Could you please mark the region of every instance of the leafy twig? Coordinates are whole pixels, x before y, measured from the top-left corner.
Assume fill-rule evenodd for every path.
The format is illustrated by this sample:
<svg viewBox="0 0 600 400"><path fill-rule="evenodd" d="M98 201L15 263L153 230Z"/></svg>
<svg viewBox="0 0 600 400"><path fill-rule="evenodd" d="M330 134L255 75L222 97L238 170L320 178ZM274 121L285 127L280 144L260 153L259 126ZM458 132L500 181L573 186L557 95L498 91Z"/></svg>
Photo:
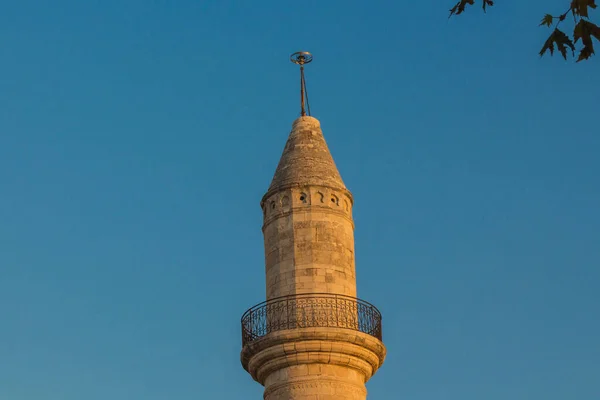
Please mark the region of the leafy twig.
<svg viewBox="0 0 600 400"><path fill-rule="evenodd" d="M583 46L580 51L576 62L589 59L594 53L594 43L593 39L600 41L600 27L589 20L589 15L590 9L597 9L596 0L568 0L570 3L569 8L563 13L556 16L551 14L547 14L541 19L540 26L552 27L555 21L554 29L545 42L539 54L542 56L549 51L552 56L556 47L563 57L567 59L567 50L570 49L574 57L575 53L575 45L580 39ZM573 16L575 25L572 38L558 28L570 12ZM449 17L462 14L467 6L475 4L475 0L459 0L450 11ZM482 0L484 13L488 6L494 6L494 0Z"/></svg>

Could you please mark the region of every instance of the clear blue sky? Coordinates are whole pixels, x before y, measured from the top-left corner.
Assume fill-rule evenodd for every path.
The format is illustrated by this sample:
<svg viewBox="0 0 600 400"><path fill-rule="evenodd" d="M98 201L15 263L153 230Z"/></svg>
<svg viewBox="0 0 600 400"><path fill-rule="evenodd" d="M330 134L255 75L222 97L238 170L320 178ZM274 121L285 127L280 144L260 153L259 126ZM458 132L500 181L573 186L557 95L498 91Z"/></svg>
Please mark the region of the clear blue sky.
<svg viewBox="0 0 600 400"><path fill-rule="evenodd" d="M39 1L2 1L0 28L0 400L262 399L262 388L240 367L240 316L245 309L264 299L264 264L259 201L268 186L293 121L298 115L298 71L287 59L294 50L309 49L316 59L306 70L313 115L321 120L325 135L345 181L355 197L356 243L359 296L377 305L384 314L384 339L390 353L381 371L368 383L369 399L456 400L600 399L600 211L599 57L580 64L536 56L549 30L536 26L545 12L562 12L566 0L500 1L485 15L476 7L459 19L446 19L452 1L169 1L165 0Z"/></svg>

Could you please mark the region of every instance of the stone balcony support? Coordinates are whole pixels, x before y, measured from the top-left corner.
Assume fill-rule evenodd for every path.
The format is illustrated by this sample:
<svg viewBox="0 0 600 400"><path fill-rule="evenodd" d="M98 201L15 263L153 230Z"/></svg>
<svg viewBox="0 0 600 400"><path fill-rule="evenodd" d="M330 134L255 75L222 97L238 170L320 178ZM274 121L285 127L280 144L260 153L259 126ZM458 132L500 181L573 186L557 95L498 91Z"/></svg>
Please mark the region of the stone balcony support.
<svg viewBox="0 0 600 400"><path fill-rule="evenodd" d="M365 384L382 364L385 358L386 350L382 342L369 334L344 328L324 327L315 327L279 331L270 333L244 346L241 355L242 364L255 380L265 386L264 400L365 400L367 393Z"/></svg>

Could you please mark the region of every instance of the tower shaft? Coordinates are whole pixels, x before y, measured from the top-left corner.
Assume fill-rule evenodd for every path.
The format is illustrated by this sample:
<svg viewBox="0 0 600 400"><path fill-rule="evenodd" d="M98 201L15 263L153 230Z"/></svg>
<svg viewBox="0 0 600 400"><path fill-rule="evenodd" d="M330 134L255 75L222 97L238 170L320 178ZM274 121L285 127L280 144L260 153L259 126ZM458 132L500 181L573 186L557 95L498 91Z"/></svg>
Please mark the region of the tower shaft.
<svg viewBox="0 0 600 400"><path fill-rule="evenodd" d="M365 384L383 363L386 353L382 340L381 315L374 306L357 298L354 240L354 225L352 217L353 197L344 184L327 146L318 120L306 115L304 65L313 61L309 52L298 52L291 56L291 61L301 66L301 117L295 120L270 186L262 200L266 285L266 301L251 308L242 317L242 342L241 363L254 379L265 387L264 400L365 400L367 395Z"/></svg>
<svg viewBox="0 0 600 400"><path fill-rule="evenodd" d="M356 284L352 211L353 198L341 179L323 136L319 121L312 117L304 116L294 122L280 161L269 189L262 200L266 274L266 301L251 309L242 317L243 345L241 363L254 379L265 386L264 400L299 400L366 400L365 384L383 363L386 351L381 339L381 315L374 306L356 298Z"/></svg>
<svg viewBox="0 0 600 400"><path fill-rule="evenodd" d="M352 214L352 197L341 180L322 134L319 122L310 116L296 120L286 145L271 188L263 198L262 205L264 216L263 230L265 249L267 299L297 294L316 293L328 293L356 297L354 241Z"/></svg>

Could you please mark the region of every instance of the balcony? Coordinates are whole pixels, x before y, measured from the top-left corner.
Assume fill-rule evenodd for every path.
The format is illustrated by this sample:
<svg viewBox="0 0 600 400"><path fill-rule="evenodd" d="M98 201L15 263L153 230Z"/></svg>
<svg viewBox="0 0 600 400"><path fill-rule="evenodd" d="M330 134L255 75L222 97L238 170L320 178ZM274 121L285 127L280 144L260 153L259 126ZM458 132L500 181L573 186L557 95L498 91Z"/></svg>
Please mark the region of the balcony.
<svg viewBox="0 0 600 400"><path fill-rule="evenodd" d="M369 303L359 299L343 295L311 293L286 296L275 298L259 304L251 308L244 313L241 320L242 328L242 347L273 332L292 329L319 327L329 327L350 329L361 332L382 340L382 316L378 309Z"/></svg>

